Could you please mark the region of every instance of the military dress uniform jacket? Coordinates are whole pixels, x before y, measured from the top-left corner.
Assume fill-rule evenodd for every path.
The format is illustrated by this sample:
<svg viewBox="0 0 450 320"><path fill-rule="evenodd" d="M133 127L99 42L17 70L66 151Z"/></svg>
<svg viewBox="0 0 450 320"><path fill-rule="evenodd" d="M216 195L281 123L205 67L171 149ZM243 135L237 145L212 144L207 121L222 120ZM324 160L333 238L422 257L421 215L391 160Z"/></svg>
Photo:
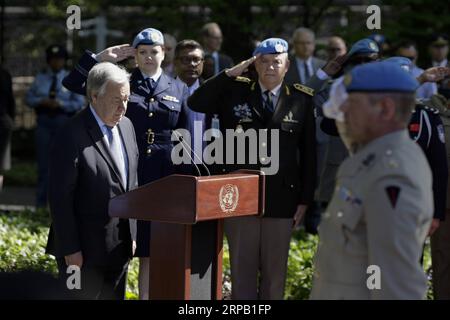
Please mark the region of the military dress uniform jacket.
<svg viewBox="0 0 450 320"><path fill-rule="evenodd" d="M171 138L172 129L184 127L186 119L185 112L188 93L186 85L174 79L163 73L153 91L148 87L144 78L139 69L135 69L132 73L130 81L130 96L126 115L132 122L135 129L140 156L139 160L138 175L139 185L145 184L174 173L175 169L171 159L171 152L173 145ZM86 51L75 68L63 81L64 86L70 90L82 94L86 94L85 83L89 72L98 61L93 57L91 52Z"/></svg>
<svg viewBox="0 0 450 320"><path fill-rule="evenodd" d="M324 214L319 229L319 244L315 259L315 271L311 299L424 299L427 288L427 279L419 262L424 242L431 223L433 207L431 172L428 163L419 146L410 139L406 130L400 130L376 139L345 160L338 171L336 187L331 201ZM372 265L379 267L379 286L375 282L367 279L374 272L367 268ZM369 289L367 282L375 286Z"/></svg>
<svg viewBox="0 0 450 320"><path fill-rule="evenodd" d="M418 103L413 113L408 127L411 138L419 144L426 156L432 171L433 181L434 209L434 218L444 220L446 211L448 175L448 168L446 148L444 127L438 110Z"/></svg>
<svg viewBox="0 0 450 320"><path fill-rule="evenodd" d="M243 77L230 78L223 71L198 88L188 100L188 104L191 109L198 112L209 112L220 115L220 129L224 138L223 147L227 146L225 129L232 129L236 132L244 132L248 129L256 129L258 142L254 149L258 152L254 164L249 157L249 143L245 145L246 155L245 164L237 164L235 145L234 164L226 164L226 149L223 153L224 164L214 164L212 172L223 174L232 172L239 169L246 169L261 170L270 165L261 153L270 155L271 145L271 129L279 129L279 170L275 175L266 175L266 188L265 217L292 218L298 204L308 204L312 202L315 188L316 170L315 123L311 98L313 91L309 88L297 84L293 85L282 84L279 98L273 114L268 112L263 106L263 99L259 84ZM267 142L261 140L263 136L267 136ZM259 136L258 131L265 133Z"/></svg>

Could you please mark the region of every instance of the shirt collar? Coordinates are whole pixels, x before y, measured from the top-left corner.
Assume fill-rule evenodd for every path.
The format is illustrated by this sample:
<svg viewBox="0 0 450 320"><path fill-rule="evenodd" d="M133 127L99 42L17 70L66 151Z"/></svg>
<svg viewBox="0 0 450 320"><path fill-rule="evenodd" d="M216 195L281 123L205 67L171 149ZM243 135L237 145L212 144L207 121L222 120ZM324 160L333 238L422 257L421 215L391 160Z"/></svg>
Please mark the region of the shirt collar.
<svg viewBox="0 0 450 320"><path fill-rule="evenodd" d="M106 133L106 129L105 127L106 125L101 119L96 112L94 108L93 108L91 104L89 104L90 109L100 128L104 135Z"/></svg>
<svg viewBox="0 0 450 320"><path fill-rule="evenodd" d="M433 66L443 66L445 67L447 65L448 61L448 59L444 59L444 60L440 62L434 61L432 62Z"/></svg>
<svg viewBox="0 0 450 320"><path fill-rule="evenodd" d="M296 57L297 63L299 63L303 64L305 61L309 66L312 62L312 57L309 57L309 58L305 60L298 57Z"/></svg>
<svg viewBox="0 0 450 320"><path fill-rule="evenodd" d="M276 86L276 87L269 91L273 94L273 95L277 97L279 94L281 89L282 83L280 83L280 84ZM264 85L259 81L258 80L261 90L262 94L263 93L268 90L268 89L264 87Z"/></svg>
<svg viewBox="0 0 450 320"><path fill-rule="evenodd" d="M144 79L145 80L149 78L154 80L153 81L156 83L159 79L162 74L162 68L158 68L158 71L152 76L151 77L144 73L140 70L141 73Z"/></svg>

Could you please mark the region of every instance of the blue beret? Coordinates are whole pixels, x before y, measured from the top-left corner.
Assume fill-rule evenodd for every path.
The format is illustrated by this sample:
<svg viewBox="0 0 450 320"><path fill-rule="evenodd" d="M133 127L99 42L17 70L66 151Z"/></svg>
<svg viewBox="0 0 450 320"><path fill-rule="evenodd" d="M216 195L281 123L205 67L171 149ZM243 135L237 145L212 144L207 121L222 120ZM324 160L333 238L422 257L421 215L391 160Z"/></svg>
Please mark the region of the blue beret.
<svg viewBox="0 0 450 320"><path fill-rule="evenodd" d="M391 62L372 62L353 68L351 72L346 75L344 79L344 83L348 92L356 91L371 92L414 92L420 84L417 81L411 74L407 72L400 66Z"/></svg>
<svg viewBox="0 0 450 320"><path fill-rule="evenodd" d="M280 38L269 38L264 40L254 49L253 55L262 54L271 54L284 53L288 52L288 42Z"/></svg>
<svg viewBox="0 0 450 320"><path fill-rule="evenodd" d="M67 59L68 57L68 53L64 46L58 45L52 45L46 48L46 56L47 60L51 59L52 58L62 58Z"/></svg>
<svg viewBox="0 0 450 320"><path fill-rule="evenodd" d="M162 34L159 30L152 28L147 28L138 33L134 39L132 45L135 49L139 44L154 45L164 45L164 39Z"/></svg>
<svg viewBox="0 0 450 320"><path fill-rule="evenodd" d="M372 34L367 37L367 38L372 40L376 42L379 45L383 44L386 40L385 36L381 34Z"/></svg>
<svg viewBox="0 0 450 320"><path fill-rule="evenodd" d="M348 54L349 57L353 55L359 55L363 54L365 55L378 54L379 52L379 48L376 42L370 39L365 38L356 42L351 48Z"/></svg>
<svg viewBox="0 0 450 320"><path fill-rule="evenodd" d="M411 72L412 68L412 61L409 59L405 57L399 56L394 56L396 57L391 57L384 60L382 61L384 62L393 63L400 66L401 67L405 70L409 72Z"/></svg>

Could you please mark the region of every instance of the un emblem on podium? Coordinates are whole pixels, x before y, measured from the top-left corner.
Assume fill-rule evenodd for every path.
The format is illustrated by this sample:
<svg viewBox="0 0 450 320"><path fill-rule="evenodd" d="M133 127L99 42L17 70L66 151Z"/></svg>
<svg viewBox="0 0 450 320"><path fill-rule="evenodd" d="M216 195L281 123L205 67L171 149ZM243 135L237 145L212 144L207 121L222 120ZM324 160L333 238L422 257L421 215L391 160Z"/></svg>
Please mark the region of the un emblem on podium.
<svg viewBox="0 0 450 320"><path fill-rule="evenodd" d="M232 184L228 184L221 187L219 195L219 203L221 208L223 212L230 213L232 213L236 208L238 204L239 198L239 190L237 186Z"/></svg>

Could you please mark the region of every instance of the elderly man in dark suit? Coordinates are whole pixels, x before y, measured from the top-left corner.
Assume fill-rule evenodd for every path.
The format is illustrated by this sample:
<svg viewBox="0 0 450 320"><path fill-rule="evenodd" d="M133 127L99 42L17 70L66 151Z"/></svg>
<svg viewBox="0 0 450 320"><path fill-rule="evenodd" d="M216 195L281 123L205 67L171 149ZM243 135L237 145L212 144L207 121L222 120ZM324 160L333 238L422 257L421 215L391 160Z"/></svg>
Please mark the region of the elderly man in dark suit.
<svg viewBox="0 0 450 320"><path fill-rule="evenodd" d="M81 299L123 299L125 294L126 278L128 263L133 254L135 227L135 221L108 217L108 205L110 198L124 193L137 186L137 174L138 152L134 129L129 119L124 117L130 93L129 74L124 70L109 62L103 62L93 67L89 73L87 81L87 94L90 105L71 119L67 121L56 136L50 155L49 196L52 224L48 240L47 251L56 257L61 277L67 276L67 266L78 266L81 271L81 288L78 292Z"/></svg>

